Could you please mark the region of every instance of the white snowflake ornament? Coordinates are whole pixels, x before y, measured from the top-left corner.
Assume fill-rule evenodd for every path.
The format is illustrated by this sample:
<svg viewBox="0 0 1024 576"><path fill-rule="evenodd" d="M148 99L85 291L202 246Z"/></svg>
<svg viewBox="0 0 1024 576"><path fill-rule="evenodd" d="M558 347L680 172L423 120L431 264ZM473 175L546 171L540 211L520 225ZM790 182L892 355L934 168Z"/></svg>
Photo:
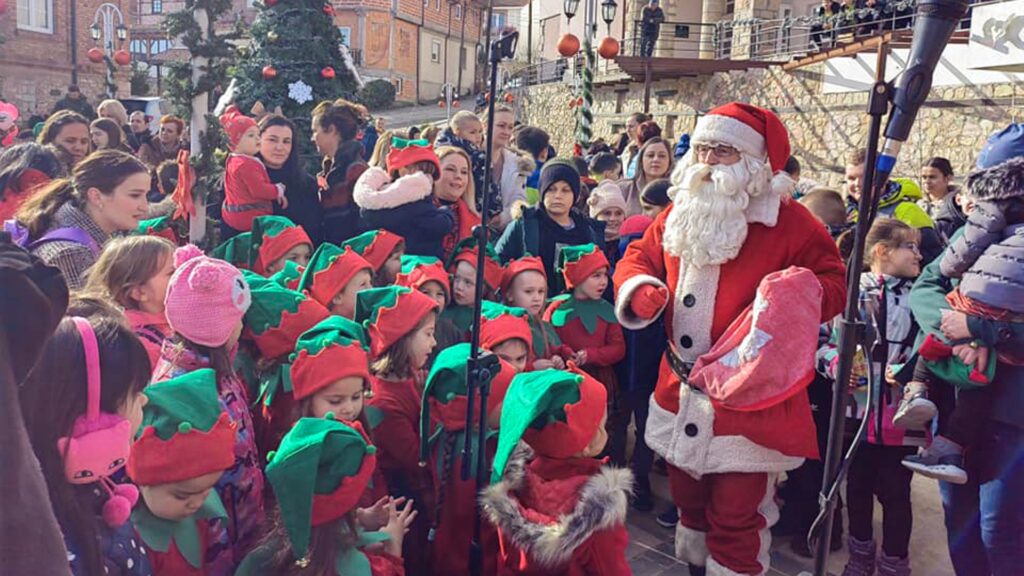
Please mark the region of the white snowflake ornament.
<svg viewBox="0 0 1024 576"><path fill-rule="evenodd" d="M313 100L312 87L301 80L289 84L289 97L300 105Z"/></svg>

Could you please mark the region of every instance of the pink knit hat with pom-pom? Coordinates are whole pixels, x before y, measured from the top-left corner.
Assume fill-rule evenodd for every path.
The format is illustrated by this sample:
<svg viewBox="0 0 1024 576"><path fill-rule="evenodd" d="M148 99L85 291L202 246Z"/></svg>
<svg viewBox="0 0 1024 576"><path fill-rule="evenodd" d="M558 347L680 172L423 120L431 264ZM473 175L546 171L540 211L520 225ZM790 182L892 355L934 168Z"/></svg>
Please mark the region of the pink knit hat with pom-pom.
<svg viewBox="0 0 1024 576"><path fill-rule="evenodd" d="M169 282L165 303L165 311L168 322L173 330L185 339L203 346L216 347L224 345L237 327L251 302L250 289L239 270L227 262L207 257L195 245L187 245L176 250L174 256L176 270Z"/></svg>

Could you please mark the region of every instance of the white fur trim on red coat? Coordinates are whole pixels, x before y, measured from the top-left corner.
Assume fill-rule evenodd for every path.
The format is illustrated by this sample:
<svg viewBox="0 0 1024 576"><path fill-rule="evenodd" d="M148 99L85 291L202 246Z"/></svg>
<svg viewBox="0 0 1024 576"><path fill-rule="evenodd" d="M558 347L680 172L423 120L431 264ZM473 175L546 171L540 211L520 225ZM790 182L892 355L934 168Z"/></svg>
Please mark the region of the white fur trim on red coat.
<svg viewBox="0 0 1024 576"><path fill-rule="evenodd" d="M713 343L711 333L718 290L721 267L717 265L711 265L700 267L688 266L680 262L680 271L677 284L672 294L674 304L671 322L671 345L679 357L686 362L695 362L699 356L709 351ZM681 340L685 335L689 340L689 347L682 346ZM693 296L691 307L686 305L686 296Z"/></svg>
<svg viewBox="0 0 1024 576"><path fill-rule="evenodd" d="M752 127L741 121L731 117L718 114L709 114L699 118L692 135L691 142L696 143L719 143L729 145L742 152L758 158L766 158L765 137Z"/></svg>
<svg viewBox="0 0 1024 576"><path fill-rule="evenodd" d="M645 285L649 285L667 289L667 285L661 280L653 276L640 274L627 279L618 289L615 305L615 312L621 326L626 329L635 330L643 329L651 324L663 313L665 306L650 320L639 319L631 310L631 300L636 290Z"/></svg>
<svg viewBox="0 0 1024 576"><path fill-rule="evenodd" d="M370 167L360 176L354 187L353 198L356 204L361 208L372 210L378 210L396 208L429 197L433 191L433 179L425 174L420 172L403 176L392 182L386 172L378 167Z"/></svg>
<svg viewBox="0 0 1024 576"><path fill-rule="evenodd" d="M709 554L706 540L707 533L690 528L677 522L674 542L676 557L689 565L696 566L705 566L708 560Z"/></svg>
<svg viewBox="0 0 1024 576"><path fill-rule="evenodd" d="M645 439L651 449L665 458L667 462L697 479L706 474L733 472L782 472L796 468L803 463L804 458L788 456L776 450L759 445L741 435L719 436L714 434L715 409L706 395L683 383L680 387L679 413L673 413L661 407L652 395L650 400Z"/></svg>

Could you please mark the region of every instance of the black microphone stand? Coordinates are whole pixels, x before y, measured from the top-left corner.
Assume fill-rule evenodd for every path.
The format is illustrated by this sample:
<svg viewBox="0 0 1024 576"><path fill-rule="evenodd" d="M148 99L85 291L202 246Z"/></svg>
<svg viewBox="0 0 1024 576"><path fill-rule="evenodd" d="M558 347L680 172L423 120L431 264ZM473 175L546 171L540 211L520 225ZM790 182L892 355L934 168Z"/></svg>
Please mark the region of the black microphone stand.
<svg viewBox="0 0 1024 576"><path fill-rule="evenodd" d="M490 390L492 364L481 358L479 348L483 293L485 281L484 272L489 233L488 214L491 196L493 129L499 64L502 60L513 57L518 39L518 32L512 31L491 42L489 51L490 75L486 140L486 159L484 185L482 193L482 223L474 228L474 235L477 240L476 282L474 300L474 311L471 328L471 351L467 366L467 407L464 445L462 451L462 480L467 481L471 478L475 464L476 479L474 493L478 494L483 487L487 485L489 468L486 448L487 424L487 403ZM469 549L470 573L474 576L480 576L483 571L483 557L480 541L482 520L479 507L475 507L473 538ZM479 417L476 431L476 454L473 453L473 437L474 411L477 393L479 397ZM493 4L492 0L488 12L488 22L492 22Z"/></svg>

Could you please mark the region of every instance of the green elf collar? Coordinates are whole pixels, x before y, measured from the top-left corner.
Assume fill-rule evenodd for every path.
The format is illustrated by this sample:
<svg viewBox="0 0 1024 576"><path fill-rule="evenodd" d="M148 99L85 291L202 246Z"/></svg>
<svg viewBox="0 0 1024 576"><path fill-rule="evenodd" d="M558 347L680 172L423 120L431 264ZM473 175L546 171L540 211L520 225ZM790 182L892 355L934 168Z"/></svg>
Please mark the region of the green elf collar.
<svg viewBox="0 0 1024 576"><path fill-rule="evenodd" d="M558 303L557 307L552 310L551 319L551 324L556 327L562 327L573 320L578 318L582 323L588 334L594 334L598 327L598 321L602 320L607 323L617 323L613 306L603 299L595 300L579 300L567 294L550 299L552 303Z"/></svg>
<svg viewBox="0 0 1024 576"><path fill-rule="evenodd" d="M371 566L368 557L360 549L371 545L386 542L391 538L384 532L367 532L359 531L356 546L339 553L335 564L336 572L340 574L356 576L372 576Z"/></svg>
<svg viewBox="0 0 1024 576"><path fill-rule="evenodd" d="M145 505L138 506L132 513L131 519L140 537L149 549L166 554L173 542L181 556L194 568L201 568L203 563L200 539L197 522L203 520L220 518L227 519L227 513L216 491L212 490L198 511L190 517L179 521L172 521L156 517Z"/></svg>
<svg viewBox="0 0 1024 576"><path fill-rule="evenodd" d="M452 304L442 312L441 317L448 320L462 333L468 333L471 327L474 310L472 306L459 306Z"/></svg>
<svg viewBox="0 0 1024 576"><path fill-rule="evenodd" d="M541 320L531 315L527 315L528 322L531 329L534 353L537 358L543 358L549 346L554 348L562 345L561 340L550 323Z"/></svg>
<svg viewBox="0 0 1024 576"><path fill-rule="evenodd" d="M282 391L289 394L293 393L293 384L291 376L290 363L278 363L275 367L259 372L259 393L257 403L267 407L271 406L275 397Z"/></svg>

